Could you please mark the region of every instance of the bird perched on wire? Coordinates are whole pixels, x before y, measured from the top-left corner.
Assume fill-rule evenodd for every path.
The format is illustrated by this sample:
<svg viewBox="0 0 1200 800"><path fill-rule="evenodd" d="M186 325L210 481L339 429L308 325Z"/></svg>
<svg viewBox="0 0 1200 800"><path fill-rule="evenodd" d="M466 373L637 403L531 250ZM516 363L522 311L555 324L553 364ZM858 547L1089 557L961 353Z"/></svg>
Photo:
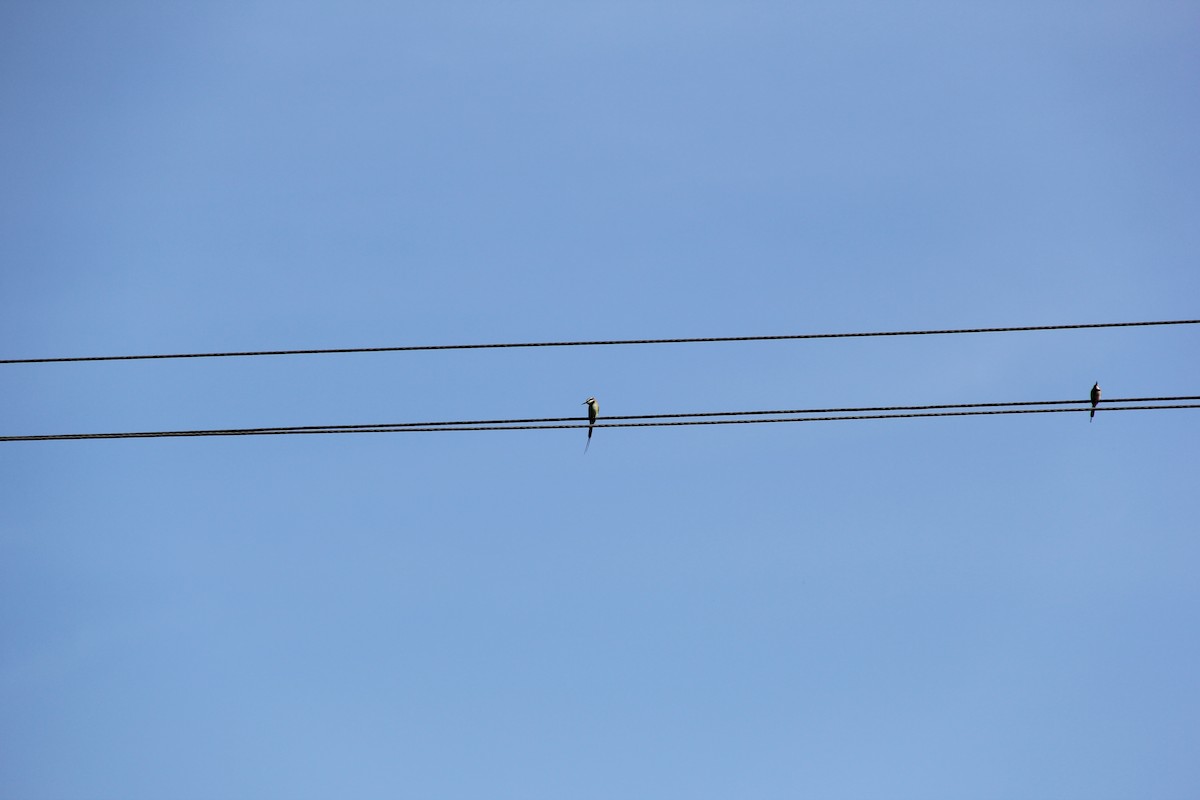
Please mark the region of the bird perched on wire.
<svg viewBox="0 0 1200 800"><path fill-rule="evenodd" d="M593 397L589 397L583 404L588 406L588 422L589 422L587 443L585 446L585 454L590 446L590 441L593 430L593 426L598 416L599 406L597 400Z"/></svg>
<svg viewBox="0 0 1200 800"><path fill-rule="evenodd" d="M1101 389L1097 381L1093 386L1090 393L1090 400L1092 408L1089 415L1089 423L1094 417L1095 410L1101 398Z"/></svg>

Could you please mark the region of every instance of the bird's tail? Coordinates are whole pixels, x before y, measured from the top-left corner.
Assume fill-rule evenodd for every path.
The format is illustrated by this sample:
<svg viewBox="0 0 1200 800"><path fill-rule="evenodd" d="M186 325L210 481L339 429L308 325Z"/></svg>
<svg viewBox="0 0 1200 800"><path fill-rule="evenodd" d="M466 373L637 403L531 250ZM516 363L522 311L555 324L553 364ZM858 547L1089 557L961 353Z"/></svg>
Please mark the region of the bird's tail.
<svg viewBox="0 0 1200 800"><path fill-rule="evenodd" d="M1096 408L1092 408L1090 412L1089 418L1089 422L1091 422L1094 417L1095 409Z"/></svg>
<svg viewBox="0 0 1200 800"><path fill-rule="evenodd" d="M587 442L585 445L585 454L590 446L590 442L592 435L593 430L591 426L589 426L588 433Z"/></svg>

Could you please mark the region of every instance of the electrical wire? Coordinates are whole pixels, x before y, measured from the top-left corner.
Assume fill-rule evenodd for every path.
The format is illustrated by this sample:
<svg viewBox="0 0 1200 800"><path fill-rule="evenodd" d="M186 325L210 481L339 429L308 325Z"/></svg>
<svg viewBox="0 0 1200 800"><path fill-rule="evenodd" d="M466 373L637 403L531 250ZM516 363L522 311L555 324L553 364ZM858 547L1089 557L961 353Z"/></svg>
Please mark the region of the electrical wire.
<svg viewBox="0 0 1200 800"><path fill-rule="evenodd" d="M828 413L837 409L752 412L716 412L709 414L673 414L608 417L590 427L596 428L635 428L716 425L869 420L1055 413L1080 413L1092 410L1088 401L1067 400L1038 402L962 404L935 406L897 406L841 410L900 410L904 413L839 414L819 416L762 417L769 414ZM376 426L315 426L65 434L2 436L0 442L227 436L369 433L582 429L590 426L586 422L575 417L538 420L510 420L427 423L398 423ZM1200 403L1161 405L1111 405L1115 403L1141 402L1138 398L1109 400L1095 410L1099 412L1120 411L1188 409L1200 408ZM753 419L697 419L662 421L679 417L716 417L742 414L759 415ZM1152 399L1156 401L1200 400L1200 396ZM1083 404L1081 408L1049 408L1044 405ZM649 422L609 421L608 420L653 419ZM917 409L962 409L975 409L954 411L944 410L929 411ZM1034 408L1012 406L1044 406Z"/></svg>
<svg viewBox="0 0 1200 800"><path fill-rule="evenodd" d="M337 348L124 355L0 359L0 365L13 364L61 363L212 358L310 355L517 348L679 344L889 337L1048 331L1186 325L1200 324L1200 319L1178 320L1046 325L944 329L744 336L527 342Z"/></svg>
<svg viewBox="0 0 1200 800"><path fill-rule="evenodd" d="M642 415L606 415L602 417L606 422L617 421L707 417L764 416L798 414L842 414L872 412L915 411L1079 404L1089 404L1090 400L1050 400L1046 401L1027 401L871 407L811 408L798 409L648 414ZM485 420L436 421L399 423L345 424L244 429L258 431L351 430L355 429L482 426L507 426L519 424L573 422L580 417L561 417L556 418L501 419ZM1108 403L1140 403L1200 400L1200 396L1177 396L1172 397L1116 398L1104 401Z"/></svg>
<svg viewBox="0 0 1200 800"><path fill-rule="evenodd" d="M594 423L593 428L633 428L782 423L849 421L943 417L984 416L1050 413L1066 413L1087 412L1089 408L1036 408L1032 409L1015 409L942 412L800 417L704 420L628 423ZM530 430L587 429L588 424L558 424L550 425L479 426L422 428L328 429L300 431L266 431L265 433L365 433ZM1105 411L1162 410L1200 408L1200 404L1180 405L1108 407Z"/></svg>

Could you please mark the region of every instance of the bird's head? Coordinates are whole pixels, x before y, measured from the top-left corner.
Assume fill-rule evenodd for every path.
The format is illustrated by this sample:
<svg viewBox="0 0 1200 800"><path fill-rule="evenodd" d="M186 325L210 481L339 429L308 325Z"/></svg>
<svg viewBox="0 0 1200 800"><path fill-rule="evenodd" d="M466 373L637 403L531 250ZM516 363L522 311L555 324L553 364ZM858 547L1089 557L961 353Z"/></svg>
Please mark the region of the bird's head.
<svg viewBox="0 0 1200 800"><path fill-rule="evenodd" d="M582 404L586 405L590 405L596 402L594 397L589 397L589 398L582 403Z"/></svg>

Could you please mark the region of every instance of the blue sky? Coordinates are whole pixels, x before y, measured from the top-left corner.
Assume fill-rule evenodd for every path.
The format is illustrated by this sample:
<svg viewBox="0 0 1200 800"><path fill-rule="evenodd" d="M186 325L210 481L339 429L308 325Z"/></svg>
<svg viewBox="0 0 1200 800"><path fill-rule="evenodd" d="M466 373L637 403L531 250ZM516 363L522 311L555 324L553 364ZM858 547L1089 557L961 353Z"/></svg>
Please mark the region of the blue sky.
<svg viewBox="0 0 1200 800"><path fill-rule="evenodd" d="M1194 797L1200 782L1200 615L1196 411L819 424L598 430L586 457L582 430L0 444L0 794L21 798L479 797ZM1192 2L1004 3L5 3L0 6L0 334L4 358L542 340L714 336L1197 318L1200 245L1200 9ZM1097 379L1109 397L1195 394L1199 330L1181 327L935 338L0 366L4 435L582 414L590 394L607 414L1082 398Z"/></svg>

